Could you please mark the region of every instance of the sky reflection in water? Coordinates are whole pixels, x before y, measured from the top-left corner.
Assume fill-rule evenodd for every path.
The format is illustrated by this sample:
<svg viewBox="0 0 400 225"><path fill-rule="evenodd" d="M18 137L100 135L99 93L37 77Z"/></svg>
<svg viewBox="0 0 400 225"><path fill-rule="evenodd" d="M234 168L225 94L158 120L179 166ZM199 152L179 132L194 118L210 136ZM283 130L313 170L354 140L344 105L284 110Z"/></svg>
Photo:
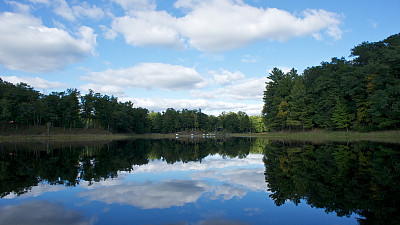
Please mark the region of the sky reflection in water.
<svg viewBox="0 0 400 225"><path fill-rule="evenodd" d="M199 162L183 162L168 163L162 160L150 160L148 164L133 167L133 171L129 172L122 171L114 178L92 183L83 180L75 187L69 187L62 185L50 185L43 181L37 186L33 186L30 191L19 196L12 193L7 195L0 200L0 224L358 224L354 216L348 217L337 217L335 213L325 213L323 209L312 208L305 203L301 203L297 206L290 202L278 207L274 203L269 197L269 193L264 174L265 170L262 154L250 154L243 158L228 158L218 154L206 156Z"/></svg>

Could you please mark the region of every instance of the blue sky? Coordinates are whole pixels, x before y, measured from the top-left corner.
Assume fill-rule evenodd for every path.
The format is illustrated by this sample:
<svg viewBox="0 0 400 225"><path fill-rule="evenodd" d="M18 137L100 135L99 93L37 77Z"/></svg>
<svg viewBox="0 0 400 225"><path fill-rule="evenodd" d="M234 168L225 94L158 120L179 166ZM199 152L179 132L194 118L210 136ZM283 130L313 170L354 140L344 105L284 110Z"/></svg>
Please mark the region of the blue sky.
<svg viewBox="0 0 400 225"><path fill-rule="evenodd" d="M0 78L13 83L25 82L44 93L76 88L84 94L89 90L118 97L120 101L132 101L135 107L141 107L160 112L170 107L177 109L201 109L205 113L217 115L224 111L243 111L251 115L260 115L263 104L262 96L269 71L275 66L287 72L292 66L301 74L305 68L318 65L323 61L328 61L333 57L345 57L349 59L350 49L364 41L375 42L400 32L400 0L332 1L308 0L302 1L254 0L104 0L98 1L34 0L0 0Z"/></svg>

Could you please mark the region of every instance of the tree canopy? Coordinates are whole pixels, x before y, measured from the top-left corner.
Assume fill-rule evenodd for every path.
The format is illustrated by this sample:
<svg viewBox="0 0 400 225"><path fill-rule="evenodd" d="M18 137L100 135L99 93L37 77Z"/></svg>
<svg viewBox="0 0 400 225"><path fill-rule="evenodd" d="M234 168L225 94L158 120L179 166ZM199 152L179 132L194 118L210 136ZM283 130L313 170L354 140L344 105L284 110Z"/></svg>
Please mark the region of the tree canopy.
<svg viewBox="0 0 400 225"><path fill-rule="evenodd" d="M396 34L378 42L371 43L365 42L355 47L351 51L352 61L344 58L334 58L329 62L323 62L318 66L309 67L299 76L294 68L288 74L277 68L273 69L267 78L269 79L264 94L264 105L262 113L265 123L270 130L281 130L322 128L337 129L351 129L363 131L390 129L397 129L400 124L400 34Z"/></svg>
<svg viewBox="0 0 400 225"><path fill-rule="evenodd" d="M250 118L245 112L224 112L218 116L208 115L204 113L199 109L190 110L188 109L176 110L170 107L163 112L151 112L147 109L139 107L135 108L132 102L120 102L117 97L96 93L91 90L84 95L76 89L68 89L63 92L53 92L47 95L41 93L35 90L27 84L23 83L15 85L0 79L0 121L2 128L1 134L3 134L5 127L13 127L17 133L19 125L32 126L41 126L62 127L70 130L74 128L95 129L99 129L114 133L163 133L195 131L209 132L219 130L223 130L227 132L260 132L264 131L263 126L260 126L260 121L255 118L250 120Z"/></svg>

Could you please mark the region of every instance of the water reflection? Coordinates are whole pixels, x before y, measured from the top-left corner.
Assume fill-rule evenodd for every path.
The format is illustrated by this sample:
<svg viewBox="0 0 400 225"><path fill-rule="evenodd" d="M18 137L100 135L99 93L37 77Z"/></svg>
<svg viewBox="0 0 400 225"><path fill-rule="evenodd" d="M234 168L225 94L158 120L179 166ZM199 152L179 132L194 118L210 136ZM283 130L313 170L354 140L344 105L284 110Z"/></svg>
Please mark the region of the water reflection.
<svg viewBox="0 0 400 225"><path fill-rule="evenodd" d="M118 175L118 171L133 171L132 166L146 164L151 160L160 159L169 164L177 162L183 163L200 161L210 154L217 154L227 157L245 157L253 148L254 139L231 139L225 142L222 142L216 139L208 139L200 142L197 140L172 140L165 139L161 140L137 140L105 143L92 143L83 146L79 145L54 143L55 147L51 144L47 143L41 143L25 145L23 144L1 144L2 151L0 155L1 168L0 175L0 188L1 198L11 193L18 195L28 192L32 186L36 186L40 183L47 183L52 185L59 184L67 186L74 186L83 181L87 181L91 184L111 178L116 178Z"/></svg>
<svg viewBox="0 0 400 225"><path fill-rule="evenodd" d="M114 203L132 205L144 209L158 209L169 208L173 206L182 206L188 203L193 203L197 201L202 194L210 191L210 187L206 182L195 180L165 180L158 183L147 181L143 183L126 183L109 187L103 187L83 192L78 195L81 197L86 197L92 201L102 201L111 204L116 204Z"/></svg>
<svg viewBox="0 0 400 225"><path fill-rule="evenodd" d="M400 219L398 213L400 195L399 178L400 158L399 145L361 142L357 143L325 143L321 144L286 142L272 142L262 139L237 138L224 140L210 139L200 140L136 140L105 143L70 143L1 144L0 165L0 224L24 223L18 216L19 212L27 211L40 215L37 223L46 220L62 224L87 224L128 223L134 218L137 223L204 224L273 224L280 223L313 224L355 223L354 215L359 218L358 224L396 224ZM49 206L53 215L64 214L53 219L46 211ZM155 213L165 215L159 218L154 217ZM315 208L309 210L303 202ZM46 206L39 210L41 204Z"/></svg>
<svg viewBox="0 0 400 225"><path fill-rule="evenodd" d="M270 196L278 206L284 204L288 200L297 204L303 199L311 206L319 208L324 208L326 212L336 212L338 216L350 216L353 212L362 217L357 221L361 224L397 224L400 220L399 208L400 202L400 172L400 150L398 145L390 144L381 144L364 142L354 143L341 143L315 144L272 142L265 147L264 163L266 168L265 175L269 190L273 192Z"/></svg>
<svg viewBox="0 0 400 225"><path fill-rule="evenodd" d="M54 203L46 201L31 201L16 205L12 205L3 207L0 211L0 224L16 225L19 224L46 225L46 224L51 225L55 224L64 225L85 225L94 224L97 218L92 218L89 220L83 215L79 211L66 209L62 204L58 203Z"/></svg>

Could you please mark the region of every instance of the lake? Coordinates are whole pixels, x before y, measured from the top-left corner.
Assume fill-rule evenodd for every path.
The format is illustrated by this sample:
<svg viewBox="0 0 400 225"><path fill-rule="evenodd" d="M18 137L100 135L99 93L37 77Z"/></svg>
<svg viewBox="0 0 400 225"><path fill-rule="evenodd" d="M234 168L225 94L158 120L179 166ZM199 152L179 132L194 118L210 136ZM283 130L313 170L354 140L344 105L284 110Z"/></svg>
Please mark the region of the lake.
<svg viewBox="0 0 400 225"><path fill-rule="evenodd" d="M169 139L74 143L65 142L1 143L0 200L0 224L197 224L393 224L399 224L400 218L400 144L363 142L321 143L280 141L252 138L239 138L223 139L210 138L206 139Z"/></svg>

